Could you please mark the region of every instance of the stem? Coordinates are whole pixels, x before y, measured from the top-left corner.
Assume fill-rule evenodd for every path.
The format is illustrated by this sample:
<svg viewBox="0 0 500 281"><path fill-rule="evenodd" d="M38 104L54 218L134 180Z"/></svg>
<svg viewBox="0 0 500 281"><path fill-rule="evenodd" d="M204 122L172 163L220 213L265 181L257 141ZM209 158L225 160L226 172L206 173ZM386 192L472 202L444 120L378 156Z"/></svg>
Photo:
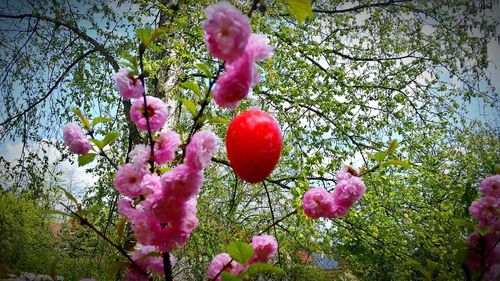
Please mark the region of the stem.
<svg viewBox="0 0 500 281"><path fill-rule="evenodd" d="M172 266L170 262L170 255L168 252L164 252L162 255L163 259L163 263L165 276L165 280L168 281L172 281L173 279L172 270Z"/></svg>
<svg viewBox="0 0 500 281"><path fill-rule="evenodd" d="M277 236L276 228L276 224L274 223L275 219L274 213L270 196L267 186L265 183L265 181L262 182L262 183L265 189L267 197L270 210L271 214L272 222L274 225L273 224L273 229L274 235L277 241L278 245L277 251L278 255L278 262L282 267L281 259L279 243Z"/></svg>
<svg viewBox="0 0 500 281"><path fill-rule="evenodd" d="M145 49L141 45L139 48L139 54L140 66L141 74L139 77L140 80L143 85L144 89L143 95L144 107L144 115L146 119L148 136L150 147L150 156L149 163L151 167L150 166L150 171L153 172L154 170L154 142L150 126L146 96L144 73L143 57Z"/></svg>
<svg viewBox="0 0 500 281"><path fill-rule="evenodd" d="M218 70L215 76L211 79L204 98L199 111L193 120L193 125L190 131L190 133L186 142L186 146L190 141L192 137L201 126L198 125L199 120L203 115L205 109L209 103L209 99L211 90L220 75L221 72L224 67L225 63L224 63L220 65L219 66Z"/></svg>
<svg viewBox="0 0 500 281"><path fill-rule="evenodd" d="M146 96L143 59L145 49L142 44L139 47L139 55L141 75L140 76L141 83L143 84L144 89L143 98L145 111L144 109L144 115L146 119L148 136L150 147L150 158L149 156L150 172L153 173L154 171L154 142L151 129L149 120L147 103ZM163 260L165 279L167 281L173 281L172 270L172 266L170 262L170 255L167 251L162 253Z"/></svg>
<svg viewBox="0 0 500 281"><path fill-rule="evenodd" d="M138 269L143 274L148 277L148 280L151 280L151 277L133 260L121 246L116 244L112 241L104 234L88 221L88 220L77 213L73 211L67 206L64 203L60 202L61 205L80 220L80 224L83 225L87 226L116 249L125 257L130 261L132 265Z"/></svg>
<svg viewBox="0 0 500 281"><path fill-rule="evenodd" d="M105 151L99 148L99 155L103 156L114 168L116 170L118 170L118 167L112 160L105 152ZM95 139L93 132L93 131L92 127L89 131L89 136L93 139Z"/></svg>

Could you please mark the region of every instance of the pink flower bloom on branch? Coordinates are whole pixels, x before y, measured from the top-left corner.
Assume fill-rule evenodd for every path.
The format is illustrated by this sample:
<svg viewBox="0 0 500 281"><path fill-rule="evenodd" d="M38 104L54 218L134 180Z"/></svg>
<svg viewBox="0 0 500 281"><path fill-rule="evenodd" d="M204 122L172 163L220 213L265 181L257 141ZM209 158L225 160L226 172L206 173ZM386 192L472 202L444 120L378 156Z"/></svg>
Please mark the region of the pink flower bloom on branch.
<svg viewBox="0 0 500 281"><path fill-rule="evenodd" d="M244 269L242 265L235 261L230 261L232 260L228 253L221 253L213 258L208 268L208 276L213 279L218 273L219 275L215 281L220 281L221 279L219 272L224 271L229 272L232 274L237 274L241 273Z"/></svg>
<svg viewBox="0 0 500 281"><path fill-rule="evenodd" d="M161 178L163 185L163 191L165 195L169 196L173 196L180 200L187 200L197 194L202 184L203 179L203 175L201 171L193 169L185 164L181 164L172 170L164 174Z"/></svg>
<svg viewBox="0 0 500 281"><path fill-rule="evenodd" d="M133 197L138 196L142 194L142 190L141 183L145 173L146 173L144 169L139 169L134 165L130 163L127 163L117 171L114 180L114 185L117 191L126 196Z"/></svg>
<svg viewBox="0 0 500 281"><path fill-rule="evenodd" d="M266 35L260 34L252 34L250 37L246 47L245 51L251 55L252 60L256 61L260 61L269 58L273 56L273 47L269 45L269 40Z"/></svg>
<svg viewBox="0 0 500 281"><path fill-rule="evenodd" d="M340 180L337 184L333 192L334 203L337 205L347 206L350 207L360 199L364 195L366 187L362 181L359 177L352 176L352 177L346 180Z"/></svg>
<svg viewBox="0 0 500 281"><path fill-rule="evenodd" d="M156 140L154 148L154 161L158 164L164 164L167 162L172 161L175 157L175 151L181 142L179 134L173 131L168 131L166 132L162 132L157 140Z"/></svg>
<svg viewBox="0 0 500 281"><path fill-rule="evenodd" d="M230 62L241 56L245 50L247 43L252 32L251 29L249 18L227 2L223 1L207 7L204 12L208 19L202 23L202 25L204 32L204 39L208 48L214 57Z"/></svg>
<svg viewBox="0 0 500 281"><path fill-rule="evenodd" d="M151 270L158 273L162 274L164 273L163 262L163 256L151 256L144 258L145 256L152 253L156 253L160 254L158 250L155 246L147 246L139 244L138 247L139 249L133 254L132 258L143 270L147 272L147 269ZM169 256L171 267L175 266L176 261L174 256L170 254Z"/></svg>
<svg viewBox="0 0 500 281"><path fill-rule="evenodd" d="M303 209L305 214L309 217L313 219L317 219L321 217L329 217L331 214L334 207L333 202L333 198L329 192L322 188L310 188L304 195L302 202Z"/></svg>
<svg viewBox="0 0 500 281"><path fill-rule="evenodd" d="M79 155L88 153L90 149L90 143L85 136L82 131L80 127L75 123L69 123L64 126L63 131L64 142L68 147L71 152Z"/></svg>
<svg viewBox="0 0 500 281"><path fill-rule="evenodd" d="M155 173L152 174L146 173L143 178L140 184L141 190L141 194L144 195L149 195L154 193L158 190L162 190L161 178Z"/></svg>
<svg viewBox="0 0 500 281"><path fill-rule="evenodd" d="M487 196L489 197L483 197L473 202L469 208L469 213L480 221L480 225L482 226L486 225L495 226L497 222L496 221L499 216L500 208L500 200Z"/></svg>
<svg viewBox="0 0 500 281"><path fill-rule="evenodd" d="M217 136L209 131L201 131L195 134L194 134L186 148L186 164L190 167L196 170L200 170L207 167L210 163L212 154L217 150Z"/></svg>
<svg viewBox="0 0 500 281"><path fill-rule="evenodd" d="M160 130L163 126L167 119L167 112L165 104L160 99L150 96L146 96L147 110L144 106L144 99L137 99L132 105L130 110L130 114L131 118L134 123L140 130L144 131L148 131L147 122L145 115L146 109L147 111L151 131L156 131Z"/></svg>
<svg viewBox="0 0 500 281"><path fill-rule="evenodd" d="M254 254L250 260L249 263L259 262L266 263L271 259L276 256L278 245L277 241L273 236L267 235L263 235L259 236L254 236L251 241L250 245L254 248Z"/></svg>
<svg viewBox="0 0 500 281"><path fill-rule="evenodd" d="M484 194L485 196L489 196L498 199L496 200L500 199L500 175L495 175L485 178L483 181L480 185L480 192Z"/></svg>
<svg viewBox="0 0 500 281"><path fill-rule="evenodd" d="M237 108L240 101L248 96L252 84L258 75L255 71L254 62L249 54L246 54L233 63L226 65L224 75L217 80L217 83L214 89L214 99L217 105L224 108L235 109Z"/></svg>
<svg viewBox="0 0 500 281"><path fill-rule="evenodd" d="M134 147L134 148L130 153L130 155L132 162L136 167L141 168L146 168L146 167L151 155L150 146L143 144L139 144Z"/></svg>
<svg viewBox="0 0 500 281"><path fill-rule="evenodd" d="M114 78L117 87L119 91L121 96L126 99L136 98L140 98L145 91L142 83L137 76L129 77L129 70L125 68L121 68L115 75Z"/></svg>
<svg viewBox="0 0 500 281"><path fill-rule="evenodd" d="M131 220L132 227L134 234L134 236L139 243L145 245L158 245L156 241L157 241L158 237L162 236L161 230L162 231L159 221L154 218L150 213L151 212L143 211L137 213Z"/></svg>

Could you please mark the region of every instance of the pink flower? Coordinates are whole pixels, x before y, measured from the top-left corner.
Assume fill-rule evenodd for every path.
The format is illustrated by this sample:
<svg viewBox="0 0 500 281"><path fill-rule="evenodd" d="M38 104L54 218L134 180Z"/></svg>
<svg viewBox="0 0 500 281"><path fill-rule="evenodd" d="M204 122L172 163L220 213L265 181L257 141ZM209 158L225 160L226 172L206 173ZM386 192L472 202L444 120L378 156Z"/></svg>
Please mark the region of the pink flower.
<svg viewBox="0 0 500 281"><path fill-rule="evenodd" d="M158 273L163 274L164 273L163 262L163 256L151 256L144 258L143 257L147 255L152 253L156 253L160 254L158 249L154 246L147 246L138 244L138 249L132 256L132 258L146 273L148 269ZM176 261L174 256L170 254L169 256L171 267L175 266Z"/></svg>
<svg viewBox="0 0 500 281"><path fill-rule="evenodd" d="M171 227L166 227L161 230L160 234L156 236L155 245L157 245L159 249L163 252L171 252L175 248L179 248L185 245L190 237L191 233L182 229L178 229Z"/></svg>
<svg viewBox="0 0 500 281"><path fill-rule="evenodd" d="M241 56L245 50L247 43L252 32L249 19L234 7L225 1L222 1L218 3L207 7L204 12L208 19L202 23L202 25L204 32L204 39L208 48L214 57L230 62Z"/></svg>
<svg viewBox="0 0 500 281"><path fill-rule="evenodd" d="M492 197L483 197L473 202L469 208L469 213L480 221L480 225L496 225L496 221L499 216L500 208L500 200L496 199Z"/></svg>
<svg viewBox="0 0 500 281"><path fill-rule="evenodd" d="M144 169L139 169L131 163L127 163L117 171L114 180L114 185L117 191L126 196L133 197L141 195L142 193L141 183L144 175L146 173Z"/></svg>
<svg viewBox="0 0 500 281"><path fill-rule="evenodd" d="M353 204L340 203L336 203L334 200L333 207L329 216L327 217L329 218L333 218L342 217L346 215L349 209L352 205Z"/></svg>
<svg viewBox="0 0 500 281"><path fill-rule="evenodd" d="M162 190L161 178L155 173L151 174L147 173L143 176L143 178L140 184L141 190L141 194L143 195L147 195L152 194L158 190Z"/></svg>
<svg viewBox="0 0 500 281"><path fill-rule="evenodd" d="M225 74L217 80L217 83L214 89L214 99L217 105L224 108L234 109L237 108L240 101L248 96L251 86L255 79L257 79L258 75L255 70L254 63L250 54L245 54L233 63L229 64L225 67Z"/></svg>
<svg viewBox="0 0 500 281"><path fill-rule="evenodd" d="M260 61L269 58L273 56L273 47L269 45L269 40L266 35L260 34L252 34L250 37L246 47L246 52L249 53L254 61Z"/></svg>
<svg viewBox="0 0 500 281"><path fill-rule="evenodd" d="M259 262L266 263L272 258L276 256L278 245L277 241L273 236L267 235L263 235L259 236L254 236L251 241L250 245L254 248L254 254L250 260L249 263Z"/></svg>
<svg viewBox="0 0 500 281"><path fill-rule="evenodd" d="M498 199L500 198L500 175L495 175L485 178L484 180L480 185L480 190L485 196L489 196Z"/></svg>
<svg viewBox="0 0 500 281"><path fill-rule="evenodd" d="M302 200L302 204L304 209L304 213L309 217L313 219L317 219L321 217L328 217L331 215L334 205L332 196L325 189L319 188L310 188L304 195Z"/></svg>
<svg viewBox="0 0 500 281"><path fill-rule="evenodd" d="M130 220L133 220L138 214L138 210L136 210L136 208L132 206L133 201L131 199L122 197L122 198L119 199L118 204L118 211L121 215L126 217Z"/></svg>
<svg viewBox="0 0 500 281"><path fill-rule="evenodd" d="M339 181L343 180L347 180L354 176L349 172L349 171L347 166L343 166L336 174L336 179Z"/></svg>
<svg viewBox="0 0 500 281"><path fill-rule="evenodd" d="M163 126L167 119L167 112L165 104L160 99L150 96L146 97L147 108L147 112L149 121L150 129L154 131L160 130ZM148 131L147 122L145 115L146 110L144 106L144 99L137 99L132 105L130 111L130 115L132 120L139 129L144 131Z"/></svg>
<svg viewBox="0 0 500 281"><path fill-rule="evenodd" d="M179 134L173 131L168 131L166 132L162 132L159 136L155 143L154 150L154 159L157 164L163 164L169 161L172 161L175 157L175 151L181 142Z"/></svg>
<svg viewBox="0 0 500 281"><path fill-rule="evenodd" d="M467 242L470 247L475 248L479 247L480 243L481 236L475 231L468 236L467 241Z"/></svg>
<svg viewBox="0 0 500 281"><path fill-rule="evenodd" d="M80 155L88 153L90 149L90 143L85 136L82 131L80 127L75 123L69 123L64 126L63 131L64 142L68 147L71 152Z"/></svg>
<svg viewBox="0 0 500 281"><path fill-rule="evenodd" d="M212 155L217 149L217 139L216 135L209 131L201 131L195 134L194 134L186 148L186 164L192 168L196 170L200 170L206 167L210 164Z"/></svg>
<svg viewBox="0 0 500 281"><path fill-rule="evenodd" d="M158 245L157 242L158 237L161 237L162 233L161 232L162 230L159 222L148 212L144 211L138 213L131 219L132 227L134 232L134 236L139 243L145 245Z"/></svg>
<svg viewBox="0 0 500 281"><path fill-rule="evenodd" d="M500 279L500 263L496 263L485 271L485 279L488 281L495 281Z"/></svg>
<svg viewBox="0 0 500 281"><path fill-rule="evenodd" d="M143 144L139 144L134 147L134 149L130 152L130 156L135 166L139 168L146 168L148 162L150 158L150 152L151 154L150 147L147 145Z"/></svg>
<svg viewBox="0 0 500 281"><path fill-rule="evenodd" d="M366 187L362 181L359 177L352 176L351 178L344 180L340 180L337 184L333 192L333 196L335 204L345 206L351 206L355 203L364 195Z"/></svg>
<svg viewBox="0 0 500 281"><path fill-rule="evenodd" d="M219 272L224 271L229 272L234 275L241 273L244 269L244 267L236 261L232 260L228 253L221 253L213 258L208 268L208 276L213 279L218 273L219 275L215 281L220 281L221 279Z"/></svg>
<svg viewBox="0 0 500 281"><path fill-rule="evenodd" d="M180 200L186 200L194 196L198 193L202 183L203 179L203 175L201 171L193 169L185 164L181 164L172 170L162 175L161 179L164 187L163 191L166 196L173 196Z"/></svg>
<svg viewBox="0 0 500 281"><path fill-rule="evenodd" d="M188 224L188 220L192 220L192 216L196 217L197 210L196 209L196 200L193 198L187 201L178 198L174 196L167 196L159 197L159 196L153 199L148 198L145 202L149 202L151 211L161 224L174 227L178 229L185 229L184 226ZM188 230L191 231L192 229Z"/></svg>
<svg viewBox="0 0 500 281"><path fill-rule="evenodd" d="M140 98L145 91L142 83L137 76L129 77L129 70L125 68L121 68L115 75L114 77L116 84L121 96L126 99L136 98Z"/></svg>

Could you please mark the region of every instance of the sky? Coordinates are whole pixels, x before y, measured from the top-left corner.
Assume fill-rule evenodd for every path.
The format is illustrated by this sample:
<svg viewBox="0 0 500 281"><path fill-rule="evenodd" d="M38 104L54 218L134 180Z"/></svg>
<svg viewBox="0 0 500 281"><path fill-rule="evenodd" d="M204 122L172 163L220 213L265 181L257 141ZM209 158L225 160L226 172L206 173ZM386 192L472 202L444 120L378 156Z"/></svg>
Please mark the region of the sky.
<svg viewBox="0 0 500 281"><path fill-rule="evenodd" d="M84 167L78 167L76 163L76 156L73 156L73 163L67 160L60 162L57 168L63 172L63 185L67 188L74 191L75 195L81 195L86 188L92 186L97 180L93 175L86 173ZM478 99L473 99L470 103L463 101L458 101L465 105L467 109L468 113L463 113L467 119L481 119L497 129L500 122L500 113L496 110L499 109L488 106ZM488 69L491 74L491 78L496 91L497 99L500 87L500 37L498 41L494 39L488 44L488 50L490 63ZM16 161L21 156L22 144L18 142L6 141L0 142L0 155L8 161ZM47 147L47 155L50 161L55 163L62 155L53 147ZM492 14L500 18L500 3L495 3ZM362 163L360 154L351 159L354 165L359 165ZM116 10L127 10L131 7L126 5L119 7L113 6ZM39 144L32 144L32 149Z"/></svg>

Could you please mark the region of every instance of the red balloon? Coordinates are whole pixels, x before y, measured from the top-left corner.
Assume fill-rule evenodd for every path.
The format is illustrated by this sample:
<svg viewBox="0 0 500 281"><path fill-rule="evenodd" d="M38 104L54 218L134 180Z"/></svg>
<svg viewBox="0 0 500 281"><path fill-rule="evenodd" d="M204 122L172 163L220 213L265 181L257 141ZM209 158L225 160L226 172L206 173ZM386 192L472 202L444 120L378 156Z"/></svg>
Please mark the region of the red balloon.
<svg viewBox="0 0 500 281"><path fill-rule="evenodd" d="M226 146L228 158L233 169L238 176L249 183L257 183L267 178L274 168L279 159L282 147L282 135L278 124L274 117L268 113L256 109L252 109L240 113L231 121L228 127L226 137Z"/></svg>

